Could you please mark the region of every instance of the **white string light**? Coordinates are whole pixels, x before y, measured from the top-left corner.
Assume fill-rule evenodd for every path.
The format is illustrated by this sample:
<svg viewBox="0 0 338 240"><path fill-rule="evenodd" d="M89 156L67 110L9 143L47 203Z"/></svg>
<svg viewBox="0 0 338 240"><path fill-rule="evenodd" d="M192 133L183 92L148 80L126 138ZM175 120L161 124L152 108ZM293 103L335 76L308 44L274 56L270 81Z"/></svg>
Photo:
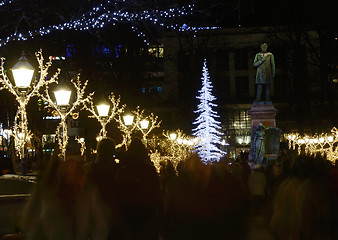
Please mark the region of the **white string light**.
<svg viewBox="0 0 338 240"><path fill-rule="evenodd" d="M52 64L52 57L49 57L49 61L44 62L44 58L42 54L42 50L35 53L39 66L39 77L33 82L28 91L23 94L12 84L7 75L4 66L5 58L1 58L0 75L0 81L1 85L0 90L6 89L15 96L16 101L19 103L19 106L15 116L14 125L12 133L16 142L17 142L16 149L21 159L25 153L22 152L26 144L30 139L32 135L28 127L28 122L26 110L27 105L31 98L35 96L39 96L39 90L48 85L55 82L60 72L59 68L52 77L48 78L47 79L48 71Z"/></svg>
<svg viewBox="0 0 338 240"><path fill-rule="evenodd" d="M325 156L329 160L333 162L338 159L338 130L336 127L332 127L331 134L327 134L321 133L323 134L307 135L301 136L297 133L284 134L284 136L288 141L289 148L294 150L297 148L298 155L302 153L302 145L304 150L305 154L317 156L315 155L319 154Z"/></svg>
<svg viewBox="0 0 338 240"><path fill-rule="evenodd" d="M72 115L73 118L77 118L78 114L76 110L87 101L87 98L93 96L94 92L90 93L85 98L85 91L88 83L88 79L83 85L80 80L80 75L78 75L76 81L72 79L71 81L73 85L76 90L76 99L69 107L65 109L57 105L51 98L49 92L49 87L50 86L46 85L44 93L39 95L41 99L48 103L47 107L51 107L57 112L60 117L61 121L57 127L56 133L58 144L60 151L59 155L64 161L65 159L66 150L68 143L68 133L66 121L68 116Z"/></svg>
<svg viewBox="0 0 338 240"><path fill-rule="evenodd" d="M121 106L120 105L120 96L116 99L114 94L113 92L109 95L109 99L112 105L111 104L110 109L107 117L100 117L96 110L94 105L92 95L90 95L84 100L84 104L82 109L89 111L92 115L88 117L95 118L101 125L101 129L99 134L98 139L99 140L106 137L107 133L106 126L114 119L116 115L119 115L124 112L124 110L126 106L125 104Z"/></svg>
<svg viewBox="0 0 338 240"><path fill-rule="evenodd" d="M192 31L196 32L200 30L205 30L216 29L219 27L190 27L186 24L180 24L168 23L168 19L187 16L192 14L194 11L194 4L175 8L171 8L167 10L145 10L138 12L134 12L124 11L120 9L116 10L117 6L108 1L106 5L101 4L98 6L94 7L89 11L81 16L77 19L55 25L45 26L35 30L24 33L18 33L16 32L7 37L0 40L0 47L5 45L11 41L25 41L33 38L36 36L43 36L49 34L54 31L72 30L79 31L84 31L103 28L105 25L110 24L114 25L117 23L131 23L132 30L149 45L146 39L146 34L139 30L135 25L141 22L149 22L156 26L166 29L181 31Z"/></svg>

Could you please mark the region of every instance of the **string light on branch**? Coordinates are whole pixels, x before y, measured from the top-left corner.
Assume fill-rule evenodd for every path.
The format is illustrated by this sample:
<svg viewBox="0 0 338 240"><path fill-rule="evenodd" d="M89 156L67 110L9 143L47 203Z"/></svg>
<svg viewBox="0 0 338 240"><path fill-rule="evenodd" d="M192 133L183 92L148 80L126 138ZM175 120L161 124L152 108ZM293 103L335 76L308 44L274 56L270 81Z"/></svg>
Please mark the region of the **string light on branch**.
<svg viewBox="0 0 338 240"><path fill-rule="evenodd" d="M121 148L123 145L127 149L131 142L132 136L133 131L140 131L142 135L142 140L147 146L147 138L152 131L156 128L160 127L161 121L159 121L157 116L152 113L148 116L144 116L144 110L140 110L140 106L137 106L135 111L131 111L131 114L126 114L126 112L118 115L115 119L118 124L118 127L122 134L122 138L123 138L121 143L116 145L116 148ZM147 128L145 128L145 121L147 121Z"/></svg>
<svg viewBox="0 0 338 240"><path fill-rule="evenodd" d="M36 36L42 36L47 35L55 31L71 30L80 31L86 31L96 29L100 29L104 27L108 24L115 25L118 23L130 23L134 32L148 44L146 38L146 34L141 31L136 25L140 25L140 23L150 23L161 28L182 31L195 31L209 29L216 29L216 27L190 27L185 24L178 24L170 23L170 19L191 15L194 11L194 4L174 8L170 8L167 10L144 10L139 12L125 11L123 6L118 6L108 1L105 5L101 4L98 6L94 7L89 11L81 16L77 19L55 25L45 26L35 30L29 31L25 33L20 33L16 32L9 36L0 40L0 47L11 41L25 41L33 38ZM3 1L4 4L7 1Z"/></svg>
<svg viewBox="0 0 338 240"><path fill-rule="evenodd" d="M335 127L333 127L330 134L325 133L312 135L307 135L301 136L297 133L284 134L284 137L288 140L289 149L293 148L293 150L297 149L298 154L301 154L303 150L305 154L317 156L315 155L319 154L325 156L329 160L333 162L338 159L338 129Z"/></svg>
<svg viewBox="0 0 338 240"><path fill-rule="evenodd" d="M2 7L6 5L7 4L11 4L12 2L12 0L2 0L4 1L0 1L0 7Z"/></svg>
<svg viewBox="0 0 338 240"><path fill-rule="evenodd" d="M60 152L59 156L64 160L65 160L66 149L68 144L68 132L67 125L66 121L68 116L71 115L78 117L76 113L77 110L88 101L87 98L91 98L94 93L90 93L85 97L85 91L88 83L88 79L83 85L80 79L80 75L77 75L76 80L72 79L71 82L74 87L76 91L75 95L76 100L71 104L64 102L60 103L63 105L59 105L55 102L52 99L49 92L49 88L48 84L45 88L44 93L39 95L41 99L48 103L47 107L51 107L57 112L60 117L60 122L57 127L56 132L57 139Z"/></svg>
<svg viewBox="0 0 338 240"><path fill-rule="evenodd" d="M80 148L81 156L84 156L86 148L85 138L77 136L76 135L75 140L78 141L76 142L80 144Z"/></svg>
<svg viewBox="0 0 338 240"><path fill-rule="evenodd" d="M107 104L103 104L95 106L94 107L93 99L92 95L88 95L88 97L84 100L84 104L82 109L89 111L92 115L88 117L95 118L101 125L101 129L99 134L97 140L101 140L101 139L106 137L107 133L106 126L114 119L116 115L121 115L124 111L126 105L121 105L120 100L120 95L117 99L112 91L109 96L109 100L111 104L111 105Z"/></svg>
<svg viewBox="0 0 338 240"><path fill-rule="evenodd" d="M0 75L0 90L7 90L14 95L16 100L19 104L18 110L17 110L14 121L14 125L12 133L17 144L16 149L19 154L20 158L24 158L24 151L25 145L30 139L32 135L28 127L28 122L26 110L27 105L32 97L39 96L39 92L43 87L55 82L60 72L59 68L54 74L54 75L48 78L48 71L52 64L52 57L49 57L49 59L46 63L42 54L42 50L39 51L35 53L35 54L39 67L39 77L37 78L31 83L33 74L33 70L23 53L19 61L13 68L16 73L13 73L15 80L16 85L14 86L11 82L6 73L4 66L5 58L1 58ZM29 76L26 73L31 72ZM22 80L27 77L28 76L27 80ZM18 78L22 79L18 81L17 77Z"/></svg>

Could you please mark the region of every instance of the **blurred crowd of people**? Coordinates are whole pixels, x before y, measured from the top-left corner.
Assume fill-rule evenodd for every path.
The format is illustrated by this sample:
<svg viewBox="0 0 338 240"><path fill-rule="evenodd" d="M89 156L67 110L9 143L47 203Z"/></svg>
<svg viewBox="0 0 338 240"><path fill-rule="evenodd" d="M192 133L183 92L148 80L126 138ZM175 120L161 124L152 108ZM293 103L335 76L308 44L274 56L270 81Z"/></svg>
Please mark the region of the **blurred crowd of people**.
<svg viewBox="0 0 338 240"><path fill-rule="evenodd" d="M111 138L104 138L98 143L96 163L87 164L82 161L79 153L68 151L66 161L60 161L55 153L41 172L37 185L25 207L22 221L22 225L27 239L111 239L124 240L145 239L149 240L194 239L248 239L248 217L253 214L263 214L266 218L267 226L276 239L337 239L335 228L337 224L338 184L338 175L337 166L321 157L292 156L284 154L267 166L248 166L248 153L241 154L236 160L231 162L227 159L208 165L203 164L197 155L193 154L178 166L176 171L170 161L162 162L159 175L148 155L148 151L140 139L134 138L126 152L116 152L115 143Z"/></svg>

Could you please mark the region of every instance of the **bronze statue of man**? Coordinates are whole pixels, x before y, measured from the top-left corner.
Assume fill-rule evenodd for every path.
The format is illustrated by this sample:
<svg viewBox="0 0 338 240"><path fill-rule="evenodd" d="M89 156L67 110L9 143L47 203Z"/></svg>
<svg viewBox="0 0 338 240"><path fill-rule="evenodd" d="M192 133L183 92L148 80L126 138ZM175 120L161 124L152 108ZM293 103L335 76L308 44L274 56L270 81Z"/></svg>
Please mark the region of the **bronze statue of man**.
<svg viewBox="0 0 338 240"><path fill-rule="evenodd" d="M269 101L270 99L269 92L269 88L273 78L275 77L275 66L274 57L272 53L271 52L267 52L268 45L264 42L261 46L261 52L256 54L254 60L253 66L257 68L256 79L257 89L256 102L261 102L262 98L262 93L263 87L264 85L265 95L265 101Z"/></svg>

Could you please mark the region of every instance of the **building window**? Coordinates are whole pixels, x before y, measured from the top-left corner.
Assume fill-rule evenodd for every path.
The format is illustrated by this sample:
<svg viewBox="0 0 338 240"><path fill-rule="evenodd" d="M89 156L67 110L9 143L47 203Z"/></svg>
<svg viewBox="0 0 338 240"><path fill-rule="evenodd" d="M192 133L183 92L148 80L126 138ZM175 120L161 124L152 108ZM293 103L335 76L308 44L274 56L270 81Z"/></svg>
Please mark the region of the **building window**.
<svg viewBox="0 0 338 240"><path fill-rule="evenodd" d="M160 46L153 46L148 48L148 51L149 55L157 58L163 58L164 54L164 50L163 46L159 45Z"/></svg>
<svg viewBox="0 0 338 240"><path fill-rule="evenodd" d="M112 56L112 50L108 47L105 45L96 45L95 49L93 49L93 55L98 58L102 57L111 58Z"/></svg>
<svg viewBox="0 0 338 240"><path fill-rule="evenodd" d="M142 86L141 91L143 94L147 94L162 93L163 91L163 87L161 86L158 86L154 87L143 87Z"/></svg>
<svg viewBox="0 0 338 240"><path fill-rule="evenodd" d="M245 138L247 141L247 136L251 136L251 118L249 114L248 116L248 110L242 109L227 109L224 113L224 118L223 116L224 122L224 126L226 130L226 134L229 136L238 138L239 137L243 139Z"/></svg>
<svg viewBox="0 0 338 240"><path fill-rule="evenodd" d="M118 58L120 57L122 46L121 45L117 45L116 47L115 45L115 57Z"/></svg>
<svg viewBox="0 0 338 240"><path fill-rule="evenodd" d="M236 96L240 98L244 98L249 97L249 80L247 76L242 76L244 77L236 77Z"/></svg>
<svg viewBox="0 0 338 240"><path fill-rule="evenodd" d="M156 86L156 92L158 93L162 93L163 91L163 90L162 86L158 86L157 88Z"/></svg>
<svg viewBox="0 0 338 240"><path fill-rule="evenodd" d="M224 72L225 70L229 70L229 52L221 49L222 50L217 50L216 55L216 72Z"/></svg>
<svg viewBox="0 0 338 240"><path fill-rule="evenodd" d="M74 56L75 54L75 49L74 44L67 44L66 49L66 57L69 58Z"/></svg>
<svg viewBox="0 0 338 240"><path fill-rule="evenodd" d="M235 69L238 70L247 70L248 68L248 50L246 49L239 49L235 50Z"/></svg>

